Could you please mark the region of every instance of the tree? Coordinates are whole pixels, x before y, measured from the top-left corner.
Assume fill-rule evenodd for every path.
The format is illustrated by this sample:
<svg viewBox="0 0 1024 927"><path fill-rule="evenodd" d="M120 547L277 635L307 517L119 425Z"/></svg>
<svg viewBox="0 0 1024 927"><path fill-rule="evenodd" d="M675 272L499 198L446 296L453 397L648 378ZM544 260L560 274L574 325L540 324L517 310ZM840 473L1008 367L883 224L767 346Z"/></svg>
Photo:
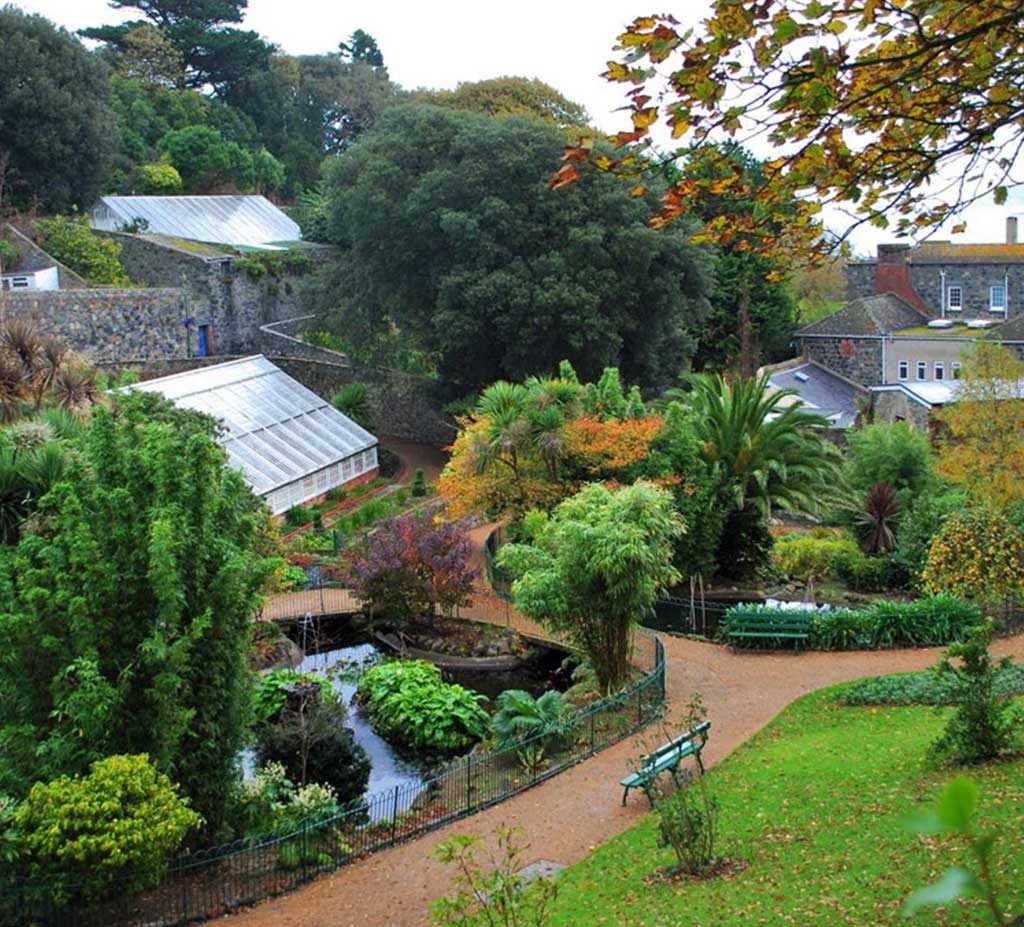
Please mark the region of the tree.
<svg viewBox="0 0 1024 927"><path fill-rule="evenodd" d="M184 60L181 53L161 30L150 24L141 24L124 32L120 52L114 56L116 72L128 78L180 88L184 86L185 78Z"/></svg>
<svg viewBox="0 0 1024 927"><path fill-rule="evenodd" d="M255 168L252 154L233 141L225 141L218 131L208 126L191 126L170 132L160 141L160 146L173 166L177 169L187 192L209 192L227 187L242 191L252 190L255 182Z"/></svg>
<svg viewBox="0 0 1024 927"><path fill-rule="evenodd" d="M588 130L590 117L584 106L565 97L553 87L535 78L506 76L474 82L460 82L454 90L434 90L420 91L416 96L416 101L493 116L511 116L534 117L575 133Z"/></svg>
<svg viewBox="0 0 1024 927"><path fill-rule="evenodd" d="M375 39L362 29L356 29L351 35L348 42L339 43L339 57L344 60L364 63L376 68L384 69L384 59Z"/></svg>
<svg viewBox="0 0 1024 927"><path fill-rule="evenodd" d="M37 526L0 559L0 589L4 590L0 627L0 688L8 694L0 737L0 791L23 795L31 781L84 773L91 762L116 753L147 753L160 771L172 777L205 820L208 837L221 833L226 803L236 784L237 758L246 740L252 699L248 657L252 619L274 560L263 555L266 511L212 439L217 425L205 416L176 410L158 396L136 392L120 398L116 411L98 408L68 474L41 501Z"/></svg>
<svg viewBox="0 0 1024 927"><path fill-rule="evenodd" d="M498 561L517 577L513 585L515 606L556 633L563 634L586 655L595 671L602 694L615 692L629 680L629 633L653 607L658 595L680 578L672 563L674 541L686 528L673 510L670 494L644 482L613 491L594 483L560 504L549 518L532 518L533 535L529 543L503 545Z"/></svg>
<svg viewBox="0 0 1024 927"><path fill-rule="evenodd" d="M346 573L353 592L371 612L393 619L406 620L432 615L436 605L449 615L457 606L467 604L478 572L469 567L471 544L462 524L441 520L441 513L435 510L422 510L390 520L368 536L363 547L352 551L346 559Z"/></svg>
<svg viewBox="0 0 1024 927"><path fill-rule="evenodd" d="M286 178L284 166L265 148L261 148L252 156L254 176L254 187L256 192L260 194L275 193L284 190Z"/></svg>
<svg viewBox="0 0 1024 927"><path fill-rule="evenodd" d="M586 377L617 365L625 378L650 389L673 381L690 352L693 330L704 316L709 282L705 254L685 243L685 228L659 232L646 227L646 204L609 177L593 177L566 195L553 194L542 183L564 142L559 130L528 119L497 119L425 105L392 107L358 143L326 167L325 191L332 204L331 235L344 252L311 299L325 328L379 332L396 326L439 357L439 372L455 391L465 392L500 377L515 380L551 369L566 356Z"/></svg>
<svg viewBox="0 0 1024 927"><path fill-rule="evenodd" d="M265 68L268 64L273 49L254 32L237 29L224 24L241 23L249 0L109 0L113 9L137 9L177 52L185 68L184 81L187 86L200 89L210 86L218 96L229 97L247 74ZM135 20L124 24L103 26L79 30L82 36L104 42L122 55L130 52L140 27L146 26L147 22Z"/></svg>
<svg viewBox="0 0 1024 927"><path fill-rule="evenodd" d="M607 79L632 85L628 95L633 127L617 136L623 146L644 142L662 119L674 137L702 147L720 136L764 137L781 151L771 163L756 216L717 216L704 230L711 240L747 235L757 250L771 253L779 243L771 225L777 213L797 207L799 215L787 224L792 232L809 231L807 242L822 250L832 246L813 230L812 217L831 204L856 214L847 234L863 222L905 234L938 226L976 200L993 192L998 205L1016 183L1011 174L1024 116L1018 49L1024 37L1018 2L967 6L955 0L873 0L864 4L791 0L744 4L717 0L699 27L683 32L671 16L640 17L619 38L622 60L610 63ZM683 181L666 199L660 218L664 221L687 212L702 182ZM585 149L567 159L560 181L572 182ZM662 73L670 87L665 98L659 97ZM621 160L598 166L630 170Z"/></svg>
<svg viewBox="0 0 1024 927"><path fill-rule="evenodd" d="M342 152L375 123L381 112L397 98L399 90L388 78L386 70L360 60L347 61L337 55L315 55L294 57L274 55L268 68L248 73L233 101L257 127L261 140L286 169L289 195L296 195L312 187L318 182L324 157Z"/></svg>
<svg viewBox="0 0 1024 927"><path fill-rule="evenodd" d="M789 255L783 260L762 256L750 250L746 239L738 237L720 243L715 255L714 272L715 285L710 296L711 311L701 333L693 365L698 370L719 371L734 370L747 377L753 376L763 361L774 362L790 356L792 335L797 325L796 305L785 282L773 279L788 269ZM738 144L726 143L711 151L697 149L689 153L671 176L710 179L718 184L699 191L693 206L695 216L706 223L721 215L751 215L757 210L757 194L765 185L764 164ZM776 224L777 233L783 234L782 222Z"/></svg>
<svg viewBox="0 0 1024 927"><path fill-rule="evenodd" d="M790 401L793 391L772 389L767 375L730 383L715 374L692 377L692 393L680 394L694 412L693 422L704 461L713 469L730 512L724 527L717 559L719 566L740 579L754 572L771 543L766 534L765 521L774 510L813 513L834 489L838 474L839 452L822 436L829 422L802 409L800 403Z"/></svg>
<svg viewBox="0 0 1024 927"><path fill-rule="evenodd" d="M852 489L862 494L878 483L884 483L894 488L900 496L901 503L908 505L935 485L934 455L927 435L910 427L906 422L876 423L849 432L848 442L852 457L846 467L846 477Z"/></svg>
<svg viewBox="0 0 1024 927"><path fill-rule="evenodd" d="M74 38L41 16L22 14L15 6L0 7L0 109L0 162L5 166L4 193L7 202L23 209L38 203L50 211L90 206L107 183L117 142L116 125L109 105L110 89L106 68Z"/></svg>
<svg viewBox="0 0 1024 927"><path fill-rule="evenodd" d="M172 165L161 163L141 164L135 172L133 185L139 194L160 195L174 195L182 192L183 184L179 171Z"/></svg>
<svg viewBox="0 0 1024 927"><path fill-rule="evenodd" d="M940 447L937 468L939 474L965 490L972 498L1002 511L1024 500L1024 361L997 343L979 342L964 359L961 378L956 384L956 401L945 406L938 414Z"/></svg>

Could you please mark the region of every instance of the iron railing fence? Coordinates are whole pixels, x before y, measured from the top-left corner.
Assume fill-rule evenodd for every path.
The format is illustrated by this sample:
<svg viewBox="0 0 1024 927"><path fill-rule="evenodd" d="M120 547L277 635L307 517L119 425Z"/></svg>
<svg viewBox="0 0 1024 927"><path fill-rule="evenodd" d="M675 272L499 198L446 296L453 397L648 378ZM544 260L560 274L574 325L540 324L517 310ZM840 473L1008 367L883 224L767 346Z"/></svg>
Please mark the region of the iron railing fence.
<svg viewBox="0 0 1024 927"><path fill-rule="evenodd" d="M291 833L244 840L176 859L157 886L139 894L126 885L107 886L103 900L85 899L80 885L41 883L0 875L0 924L12 927L170 927L217 916L294 889L318 875L338 868L355 859L417 836L495 804L552 777L601 750L637 732L661 715L665 700L665 662L662 644L654 635L641 631L633 637L633 664L644 675L621 693L597 701L578 713L561 750L528 750L536 745L527 740L514 749L459 758L426 783L406 785L368 797L339 815L305 822Z"/></svg>

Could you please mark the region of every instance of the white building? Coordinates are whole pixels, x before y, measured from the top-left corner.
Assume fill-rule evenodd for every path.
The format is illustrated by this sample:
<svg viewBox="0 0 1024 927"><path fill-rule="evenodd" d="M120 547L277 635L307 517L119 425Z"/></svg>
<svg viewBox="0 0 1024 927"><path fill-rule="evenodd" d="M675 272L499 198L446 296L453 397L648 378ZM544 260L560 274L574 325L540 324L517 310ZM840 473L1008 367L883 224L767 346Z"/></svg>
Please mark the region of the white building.
<svg viewBox="0 0 1024 927"><path fill-rule="evenodd" d="M256 494L264 498L275 515L337 487L374 474L378 467L377 438L262 356L258 355L134 384L128 388L160 393L179 407L199 411L221 420L225 430L220 440L231 465L244 475Z"/></svg>
<svg viewBox="0 0 1024 927"><path fill-rule="evenodd" d="M18 271L0 275L0 289L13 291L26 290L58 290L61 285L57 266L52 266L43 269Z"/></svg>

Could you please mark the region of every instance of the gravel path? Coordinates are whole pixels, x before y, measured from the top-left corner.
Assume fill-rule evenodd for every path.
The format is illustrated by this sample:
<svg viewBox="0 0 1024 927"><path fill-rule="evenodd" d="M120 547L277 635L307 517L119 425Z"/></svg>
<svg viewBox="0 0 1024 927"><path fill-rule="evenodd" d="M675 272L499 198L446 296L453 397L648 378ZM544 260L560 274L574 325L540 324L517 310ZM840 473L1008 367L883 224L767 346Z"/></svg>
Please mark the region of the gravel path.
<svg viewBox="0 0 1024 927"><path fill-rule="evenodd" d="M290 895L269 901L233 917L230 927L418 927L425 924L430 903L448 892L449 873L429 857L432 847L441 839L460 833L491 834L499 823L522 826L531 845L526 862L544 859L571 865L598 845L631 826L648 811L642 793L622 807L618 780L628 771L629 761L663 736L654 730L623 742L548 781L494 807L410 842L363 859ZM926 668L936 662L939 648L880 652L773 654L733 653L721 646L664 636L670 719L679 716L693 691L702 693L713 727L704 758L712 766L756 732L798 696L822 687L865 676ZM1024 635L997 642L994 651L1024 661ZM486 529L476 530L474 540L486 537Z"/></svg>

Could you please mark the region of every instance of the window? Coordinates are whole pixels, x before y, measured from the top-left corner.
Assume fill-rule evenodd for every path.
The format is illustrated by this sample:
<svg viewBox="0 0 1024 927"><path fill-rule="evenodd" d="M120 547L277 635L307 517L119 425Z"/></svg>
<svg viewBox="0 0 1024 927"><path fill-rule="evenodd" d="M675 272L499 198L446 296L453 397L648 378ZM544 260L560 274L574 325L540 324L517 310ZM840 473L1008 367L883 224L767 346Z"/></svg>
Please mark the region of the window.
<svg viewBox="0 0 1024 927"><path fill-rule="evenodd" d="M963 303L963 292L961 286L950 286L947 290L947 309L954 311L961 311Z"/></svg>
<svg viewBox="0 0 1024 927"><path fill-rule="evenodd" d="M951 363L951 367L953 379L958 380L961 378L961 363L958 361L954 361Z"/></svg>
<svg viewBox="0 0 1024 927"><path fill-rule="evenodd" d="M916 368L916 377L918 381L923 381L927 380L927 362L922 361L918 361Z"/></svg>
<svg viewBox="0 0 1024 927"><path fill-rule="evenodd" d="M909 379L909 362L906 360L900 360L898 363L898 380L905 381Z"/></svg>
<svg viewBox="0 0 1024 927"><path fill-rule="evenodd" d="M944 379L944 362L940 361L934 361L934 380L939 381Z"/></svg>
<svg viewBox="0 0 1024 927"><path fill-rule="evenodd" d="M30 288L30 281L28 277L15 277L11 279L11 285L12 289L21 288Z"/></svg>
<svg viewBox="0 0 1024 927"><path fill-rule="evenodd" d="M1006 302L1005 296L1006 296L1004 285L995 285L990 287L989 311L1004 311Z"/></svg>

